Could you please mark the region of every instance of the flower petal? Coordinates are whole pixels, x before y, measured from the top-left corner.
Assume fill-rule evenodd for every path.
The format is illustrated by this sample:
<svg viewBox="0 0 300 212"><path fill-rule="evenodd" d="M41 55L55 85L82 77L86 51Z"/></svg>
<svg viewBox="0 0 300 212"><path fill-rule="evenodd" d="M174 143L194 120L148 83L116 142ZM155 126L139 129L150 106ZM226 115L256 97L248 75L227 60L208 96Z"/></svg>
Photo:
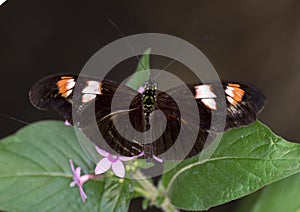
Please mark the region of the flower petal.
<svg viewBox="0 0 300 212"><path fill-rule="evenodd" d="M97 165L95 169L95 173L96 175L99 174L106 173L104 172L108 171L112 164L109 160L108 158L104 158L100 160Z"/></svg>
<svg viewBox="0 0 300 212"><path fill-rule="evenodd" d="M80 177L80 184L82 185L89 180L91 175L87 174Z"/></svg>
<svg viewBox="0 0 300 212"><path fill-rule="evenodd" d="M112 165L112 169L116 176L121 177L119 178L124 178L125 176L125 168L122 162L122 161L119 160L115 162Z"/></svg>
<svg viewBox="0 0 300 212"><path fill-rule="evenodd" d="M70 184L70 187L74 187L76 185L76 181L72 181Z"/></svg>
<svg viewBox="0 0 300 212"><path fill-rule="evenodd" d="M79 191L82 199L83 201L84 203L87 198L87 196L84 191L82 187L79 187Z"/></svg>
<svg viewBox="0 0 300 212"><path fill-rule="evenodd" d="M71 126L71 123L67 120L65 120L64 124L67 126Z"/></svg>
<svg viewBox="0 0 300 212"><path fill-rule="evenodd" d="M138 91L139 93L143 93L145 90L146 89L142 86L140 87L139 87Z"/></svg>
<svg viewBox="0 0 300 212"><path fill-rule="evenodd" d="M120 156L119 155L119 159L122 161L129 161L136 158L143 156L144 156L144 151L143 151L138 155L130 157Z"/></svg>
<svg viewBox="0 0 300 212"><path fill-rule="evenodd" d="M80 178L81 170L81 168L79 167L77 167L74 174L79 178Z"/></svg>
<svg viewBox="0 0 300 212"><path fill-rule="evenodd" d="M144 156L144 151L143 151L138 155L136 156L138 157Z"/></svg>
<svg viewBox="0 0 300 212"><path fill-rule="evenodd" d="M138 157L137 156L127 157L123 156L119 156L119 160L124 161L129 161L134 159Z"/></svg>
<svg viewBox="0 0 300 212"><path fill-rule="evenodd" d="M75 170L74 165L72 160L71 159L69 160L70 164L73 174L75 174Z"/></svg>
<svg viewBox="0 0 300 212"><path fill-rule="evenodd" d="M160 158L154 155L153 154L153 158L157 161L161 163L163 162L163 159Z"/></svg>
<svg viewBox="0 0 300 212"><path fill-rule="evenodd" d="M95 146L96 150L100 155L104 157L108 157L109 155L109 153L101 149L97 146Z"/></svg>

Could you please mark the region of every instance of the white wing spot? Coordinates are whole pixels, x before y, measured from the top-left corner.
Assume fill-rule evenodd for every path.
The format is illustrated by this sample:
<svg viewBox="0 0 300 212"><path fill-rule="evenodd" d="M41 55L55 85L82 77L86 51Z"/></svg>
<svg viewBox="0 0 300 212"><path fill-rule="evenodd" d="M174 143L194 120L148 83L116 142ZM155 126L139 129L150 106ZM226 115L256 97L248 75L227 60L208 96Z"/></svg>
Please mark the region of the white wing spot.
<svg viewBox="0 0 300 212"><path fill-rule="evenodd" d="M86 103L90 102L96 98L96 94L84 94L82 97L82 103Z"/></svg>
<svg viewBox="0 0 300 212"><path fill-rule="evenodd" d="M210 99L204 98L205 99L201 99L201 100L205 106L206 106L210 109L212 110L216 110L217 108L216 101L214 99Z"/></svg>
<svg viewBox="0 0 300 212"><path fill-rule="evenodd" d="M199 86L195 86L195 90L196 94L195 95L195 99L214 98L218 97L213 93L211 85L197 85Z"/></svg>
<svg viewBox="0 0 300 212"><path fill-rule="evenodd" d="M232 97L228 96L226 97L229 103L233 105L235 105L237 103Z"/></svg>
<svg viewBox="0 0 300 212"><path fill-rule="evenodd" d="M225 93L231 97L234 97L233 88L228 86L227 85L225 92Z"/></svg>
<svg viewBox="0 0 300 212"><path fill-rule="evenodd" d="M70 95L72 95L70 94L74 91L73 90L69 90L65 92L64 95L66 97L68 97Z"/></svg>
<svg viewBox="0 0 300 212"><path fill-rule="evenodd" d="M68 80L68 83L66 85L66 89L68 89L68 90L73 88L75 86L76 82L75 83L74 79Z"/></svg>
<svg viewBox="0 0 300 212"><path fill-rule="evenodd" d="M102 86L101 82L95 81L87 81L87 85L82 91L82 93L89 94L97 94L102 95L102 91L101 90Z"/></svg>

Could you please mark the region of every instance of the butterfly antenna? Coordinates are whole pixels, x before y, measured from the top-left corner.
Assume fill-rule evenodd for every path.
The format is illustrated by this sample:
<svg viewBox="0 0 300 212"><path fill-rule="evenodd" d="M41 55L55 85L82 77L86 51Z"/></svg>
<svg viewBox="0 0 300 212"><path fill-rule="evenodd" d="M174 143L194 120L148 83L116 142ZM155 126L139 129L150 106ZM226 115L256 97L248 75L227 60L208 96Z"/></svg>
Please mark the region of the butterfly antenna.
<svg viewBox="0 0 300 212"><path fill-rule="evenodd" d="M191 47L190 47L188 48L187 48L180 54L174 59L169 63L157 74L155 74L157 75L153 77L153 80L156 80L159 75L164 71L165 71L175 62L187 52Z"/></svg>
<svg viewBox="0 0 300 212"><path fill-rule="evenodd" d="M6 114L0 113L0 116L10 119L16 121L25 125L29 125L32 123L27 122L17 118L10 116Z"/></svg>
<svg viewBox="0 0 300 212"><path fill-rule="evenodd" d="M192 48L190 47L187 48L182 52L178 55L176 55L178 56L174 59L163 68L164 72L166 70L175 62L185 54L188 53L186 52Z"/></svg>
<svg viewBox="0 0 300 212"><path fill-rule="evenodd" d="M141 62L139 57L138 57L136 52L131 44L122 32L120 28L110 19L107 19L112 25L121 35L125 40L131 50L135 56L139 64L142 66L143 70L147 70L146 69L143 63Z"/></svg>
<svg viewBox="0 0 300 212"><path fill-rule="evenodd" d="M28 122L14 117L3 113L0 113L0 116L10 119L16 121L25 125L31 125L33 124ZM51 132L51 131L44 128L39 127L35 126L33 127L35 127L39 129L40 129Z"/></svg>
<svg viewBox="0 0 300 212"><path fill-rule="evenodd" d="M163 72L161 71L153 77L153 80L156 80L158 76Z"/></svg>
<svg viewBox="0 0 300 212"><path fill-rule="evenodd" d="M27 126L27 125L31 125L33 127L37 129L43 130L43 131L48 133L52 133L52 131L46 128L40 127L37 126L32 123L22 120L6 114L2 113L0 113L0 116L16 121L23 124ZM65 137L65 134L62 134L63 137Z"/></svg>

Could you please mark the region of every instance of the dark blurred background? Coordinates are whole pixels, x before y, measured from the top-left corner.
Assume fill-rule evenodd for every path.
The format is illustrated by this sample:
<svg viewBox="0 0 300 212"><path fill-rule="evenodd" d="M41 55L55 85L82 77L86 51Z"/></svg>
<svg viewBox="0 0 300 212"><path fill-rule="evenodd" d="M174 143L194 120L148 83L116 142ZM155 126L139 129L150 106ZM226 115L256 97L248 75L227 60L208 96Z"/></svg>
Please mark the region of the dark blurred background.
<svg viewBox="0 0 300 212"><path fill-rule="evenodd" d="M300 141L299 123L300 107L300 100L299 96L300 84L300 1L294 0L267 0L261 1L249 0L245 1L235 0L223 1L219 0L191 1L184 3L172 1L120 1L28 0L9 0L0 7L0 51L1 77L0 90L1 96L0 112L6 116L0 116L0 136L5 137L25 125L19 121L11 120L8 116L31 123L42 119L59 118L55 113L39 111L32 106L28 99L28 91L35 82L46 75L62 72L79 72L88 59L98 50L121 36L107 19L111 19L122 31L126 36L138 33L155 32L173 35L188 41L200 49L209 59L222 79L246 81L255 85L263 91L267 98L266 106L259 119L271 128L274 132L291 141ZM208 211L220 211L233 210L238 201L217 207ZM131 211L139 211L139 202L134 202L131 207ZM128 70L133 71L135 67L130 66Z"/></svg>

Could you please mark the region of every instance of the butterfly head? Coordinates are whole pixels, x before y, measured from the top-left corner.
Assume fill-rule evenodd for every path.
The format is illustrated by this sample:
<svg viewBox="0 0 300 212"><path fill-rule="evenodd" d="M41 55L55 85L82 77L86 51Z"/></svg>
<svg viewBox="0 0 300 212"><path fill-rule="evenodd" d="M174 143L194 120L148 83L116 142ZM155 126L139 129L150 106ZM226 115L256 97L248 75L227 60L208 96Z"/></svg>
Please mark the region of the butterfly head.
<svg viewBox="0 0 300 212"><path fill-rule="evenodd" d="M148 90L149 91L150 90L155 91L157 88L157 83L153 80L149 79L151 80L146 81L144 84L144 90L147 91Z"/></svg>

